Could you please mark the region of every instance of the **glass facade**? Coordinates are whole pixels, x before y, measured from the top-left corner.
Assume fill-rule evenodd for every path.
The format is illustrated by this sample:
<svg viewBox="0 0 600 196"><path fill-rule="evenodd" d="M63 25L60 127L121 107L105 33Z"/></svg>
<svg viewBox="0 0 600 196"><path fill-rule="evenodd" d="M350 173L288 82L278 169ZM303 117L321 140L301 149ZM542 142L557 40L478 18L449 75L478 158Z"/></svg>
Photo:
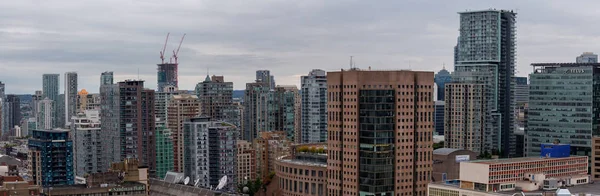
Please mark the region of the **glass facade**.
<svg viewBox="0 0 600 196"><path fill-rule="evenodd" d="M362 195L393 195L394 188L395 184L394 179L394 162L395 158L394 154L395 112L395 90L360 90L359 95L359 141L360 145L359 154L359 190Z"/></svg>
<svg viewBox="0 0 600 196"><path fill-rule="evenodd" d="M537 69L530 76L530 94L526 137L527 156L539 156L540 152L540 144L545 143L551 143L558 139L560 143L571 144L571 154L578 155L590 155L591 147L591 138L593 134L598 135L598 129L600 112L597 108L600 103L599 96L594 96L600 89L599 79L597 75L598 67L594 66L573 64L567 65L536 67Z"/></svg>
<svg viewBox="0 0 600 196"><path fill-rule="evenodd" d="M36 182L36 184L45 187L60 185L70 185L74 184L73 152L73 142L70 140L68 131L40 130L34 130L32 137L28 142L29 150L33 152L39 152L39 157L32 157L31 160L40 160L40 163L32 163L32 171L30 171L33 179L40 179L36 174L41 174L41 182ZM29 153L34 156L38 153Z"/></svg>

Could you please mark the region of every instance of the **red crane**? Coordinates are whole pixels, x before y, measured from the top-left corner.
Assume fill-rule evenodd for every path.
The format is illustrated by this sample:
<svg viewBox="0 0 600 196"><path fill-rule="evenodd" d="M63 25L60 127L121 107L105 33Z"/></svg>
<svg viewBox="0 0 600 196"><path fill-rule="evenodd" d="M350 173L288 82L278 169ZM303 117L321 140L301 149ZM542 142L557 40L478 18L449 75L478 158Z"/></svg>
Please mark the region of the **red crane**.
<svg viewBox="0 0 600 196"><path fill-rule="evenodd" d="M173 50L173 56L175 65L176 64L178 64L178 56L177 56L180 49L182 43L184 39L186 34L185 33L182 37L178 47L176 50Z"/></svg>
<svg viewBox="0 0 600 196"><path fill-rule="evenodd" d="M160 51L161 64L164 64L164 56L166 47L169 37L170 33L168 33L163 47L162 51Z"/></svg>

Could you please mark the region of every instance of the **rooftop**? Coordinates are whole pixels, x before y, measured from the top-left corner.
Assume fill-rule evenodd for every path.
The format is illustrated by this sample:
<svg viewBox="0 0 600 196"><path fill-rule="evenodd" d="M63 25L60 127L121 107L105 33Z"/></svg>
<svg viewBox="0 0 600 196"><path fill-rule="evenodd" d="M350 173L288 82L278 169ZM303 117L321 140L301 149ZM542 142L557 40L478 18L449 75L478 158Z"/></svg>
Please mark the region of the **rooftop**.
<svg viewBox="0 0 600 196"><path fill-rule="evenodd" d="M587 66L600 66L600 63L576 63L570 62L568 63L532 63L531 66L536 67L570 67Z"/></svg>
<svg viewBox="0 0 600 196"><path fill-rule="evenodd" d="M452 153L453 152L461 150L462 149L446 148L440 148L435 150L434 149L433 154L440 155L447 155Z"/></svg>
<svg viewBox="0 0 600 196"><path fill-rule="evenodd" d="M285 156L283 156L277 159L281 162L293 164L299 165L310 166L318 167L322 167L326 168L327 166L327 164L325 163L309 161L305 160L293 159L284 159Z"/></svg>
<svg viewBox="0 0 600 196"><path fill-rule="evenodd" d="M551 160L565 159L569 159L587 157L585 156L569 156L571 157L556 158L536 157L524 157L516 158L498 159L494 159L480 160L468 161L471 163L487 164L489 165L496 164L515 163L526 162L530 162L548 160L553 159Z"/></svg>

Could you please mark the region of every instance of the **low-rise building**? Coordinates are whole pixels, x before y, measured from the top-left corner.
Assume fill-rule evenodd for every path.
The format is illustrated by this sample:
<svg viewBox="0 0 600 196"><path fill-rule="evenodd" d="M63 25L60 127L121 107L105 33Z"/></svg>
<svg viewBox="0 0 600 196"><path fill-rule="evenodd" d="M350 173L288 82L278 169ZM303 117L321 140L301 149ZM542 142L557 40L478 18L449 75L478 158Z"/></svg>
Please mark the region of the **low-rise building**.
<svg viewBox="0 0 600 196"><path fill-rule="evenodd" d="M460 163L465 161L476 160L477 158L477 153L469 150L448 148L441 148L433 151L433 166L432 181L436 182L457 179L459 179L460 169Z"/></svg>
<svg viewBox="0 0 600 196"><path fill-rule="evenodd" d="M291 155L285 155L276 159L275 164L275 173L277 178L272 183L278 183L278 191L272 192L278 195L285 196L308 195L327 195L327 154L326 150L327 144L323 143L319 144L309 144L293 146Z"/></svg>

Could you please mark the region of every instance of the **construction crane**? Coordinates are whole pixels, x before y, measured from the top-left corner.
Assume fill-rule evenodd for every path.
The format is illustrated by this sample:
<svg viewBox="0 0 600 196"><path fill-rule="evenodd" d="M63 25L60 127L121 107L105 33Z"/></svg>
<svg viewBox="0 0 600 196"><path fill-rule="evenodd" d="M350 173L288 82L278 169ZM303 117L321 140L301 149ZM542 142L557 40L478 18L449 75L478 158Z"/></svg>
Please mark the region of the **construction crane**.
<svg viewBox="0 0 600 196"><path fill-rule="evenodd" d="M169 37L170 33L168 33L163 47L162 51L160 51L161 64L164 64L164 56L166 47Z"/></svg>
<svg viewBox="0 0 600 196"><path fill-rule="evenodd" d="M176 64L178 64L178 56L177 56L181 46L186 34L185 33L182 37L178 47L176 50L173 50L173 55L175 65Z"/></svg>

